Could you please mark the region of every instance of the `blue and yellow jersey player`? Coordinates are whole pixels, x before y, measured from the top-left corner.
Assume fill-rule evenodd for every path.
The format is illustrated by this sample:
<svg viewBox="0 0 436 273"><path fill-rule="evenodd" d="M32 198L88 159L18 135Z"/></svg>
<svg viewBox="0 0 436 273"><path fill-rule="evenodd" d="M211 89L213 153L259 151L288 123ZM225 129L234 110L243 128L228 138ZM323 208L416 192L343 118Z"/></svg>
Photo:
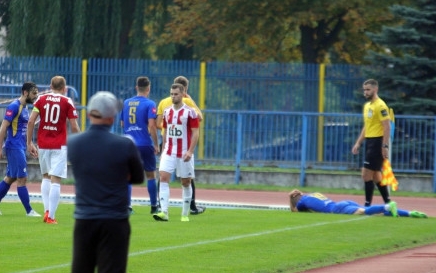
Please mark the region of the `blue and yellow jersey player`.
<svg viewBox="0 0 436 273"><path fill-rule="evenodd" d="M136 96L129 98L124 101L123 108L121 112L121 124L124 134L130 137L134 141L140 152L141 158L143 162L143 166L147 179L147 189L149 194L152 214L158 212L158 206L157 195L158 197L157 185L155 173L156 167L156 156L159 152L159 148L157 136L156 113L156 105L154 101L149 98L151 86L149 78L144 76L139 76L136 80L136 84L135 88L137 92ZM129 195L131 195L131 185L129 185ZM129 204L129 208L132 214L134 212Z"/></svg>
<svg viewBox="0 0 436 273"><path fill-rule="evenodd" d="M0 158L6 155L7 161L6 175L0 183L0 201L4 198L9 190L12 183L17 181L17 193L26 211L26 216L37 217L42 216L31 208L29 194L26 185L27 178L26 141L26 136L29 114L27 104L32 104L36 99L38 95L38 88L33 82L27 82L23 84L20 97L9 104L6 109L4 118L0 128L0 148L4 146L5 155L0 149Z"/></svg>
<svg viewBox="0 0 436 273"><path fill-rule="evenodd" d="M369 215L380 214L384 214L385 216L423 218L427 218L427 214L417 211L410 211L399 209L398 210L396 202L390 202L389 204L368 206L364 207L359 205L355 202L350 200L346 200L335 202L324 195L320 193L304 193L295 188L289 193L290 201L290 210L293 212L316 212L323 213L346 214Z"/></svg>

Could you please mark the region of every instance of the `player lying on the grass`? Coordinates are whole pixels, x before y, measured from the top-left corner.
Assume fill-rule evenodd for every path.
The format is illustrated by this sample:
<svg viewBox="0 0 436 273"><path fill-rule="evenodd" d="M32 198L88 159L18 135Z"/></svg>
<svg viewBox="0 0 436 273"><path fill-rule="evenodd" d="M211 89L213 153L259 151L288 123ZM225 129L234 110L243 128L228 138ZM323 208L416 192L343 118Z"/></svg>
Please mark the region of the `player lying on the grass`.
<svg viewBox="0 0 436 273"><path fill-rule="evenodd" d="M338 202L335 202L324 195L320 193L304 193L295 188L289 193L290 201L290 209L294 212L317 212L324 213L347 214L370 215L383 213L385 216L402 217L427 218L427 214L417 211L410 211L399 209L397 209L397 205L394 201L384 205L375 205L367 207L361 206L354 201L346 200Z"/></svg>

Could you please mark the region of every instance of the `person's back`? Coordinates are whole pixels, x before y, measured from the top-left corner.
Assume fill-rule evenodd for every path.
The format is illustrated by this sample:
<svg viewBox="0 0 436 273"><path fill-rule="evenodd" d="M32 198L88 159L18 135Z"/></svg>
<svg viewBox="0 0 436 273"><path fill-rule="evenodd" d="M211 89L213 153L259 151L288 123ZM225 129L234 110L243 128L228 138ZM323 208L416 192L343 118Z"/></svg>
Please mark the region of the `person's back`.
<svg viewBox="0 0 436 273"><path fill-rule="evenodd" d="M123 106L120 116L121 121L120 121L124 134L132 139L138 148L143 164L143 168L146 174L147 182L147 189L150 198L151 212L152 213L158 212L157 187L155 170L156 172L156 156L159 152L158 140L156 122L156 105L154 101L149 98L151 90L151 83L147 76L139 76L136 80L136 84L135 88L137 92L136 96L125 100ZM132 191L131 186L129 186L128 195L131 196ZM130 203L129 206L130 213L133 213L133 209Z"/></svg>
<svg viewBox="0 0 436 273"><path fill-rule="evenodd" d="M310 193L308 194L302 195L302 196L298 203L297 202L297 207L298 211L304 212L305 211L309 211L327 213L331 213L335 205L335 202L328 198L324 195L320 193Z"/></svg>
<svg viewBox="0 0 436 273"><path fill-rule="evenodd" d="M42 149L59 149L66 144L67 132L67 119L74 119L78 118L77 112L74 105L73 101L69 98L61 94L55 93L50 93L39 96L33 105L39 110L40 120L41 118L37 136L38 147Z"/></svg>
<svg viewBox="0 0 436 273"><path fill-rule="evenodd" d="M135 96L124 101L124 107L121 114L122 119L123 123L123 129L124 133L130 136L134 139L136 146L153 146L153 142L148 130L149 120L150 118L155 119L156 117L156 108L155 103L151 100L145 97L139 96ZM135 111L134 115L129 114L131 113L126 113L132 106Z"/></svg>
<svg viewBox="0 0 436 273"><path fill-rule="evenodd" d="M137 155L137 151L133 142L127 138L115 135L109 132L110 127L103 125L92 125L89 130L79 135L74 135L69 138L68 143L68 157L71 163L75 179L76 195L76 209L74 215L75 219L88 219L107 218L112 219L128 217L128 205L129 201L128 192L128 180L132 170L128 164L134 162L132 155ZM134 169L138 171L130 176L134 177L142 176L141 183L143 179L142 164ZM86 159L82 158L86 153Z"/></svg>
<svg viewBox="0 0 436 273"><path fill-rule="evenodd" d="M35 103L28 121L27 138L27 147L29 154L34 157L38 157L41 173L43 178L41 182L41 193L44 209L44 216L43 221L48 224L58 224L55 215L60 201L61 189L61 180L67 178L68 169L66 144L67 140L67 121L69 121L70 128L72 133L81 132L77 122L78 115L72 100L64 95L67 90L66 81L64 77L60 76L54 76L51 81L50 87L51 93L46 94L39 96ZM40 119L37 136L38 150L32 141L34 129L38 118Z"/></svg>
<svg viewBox="0 0 436 273"><path fill-rule="evenodd" d="M144 174L139 153L134 143L128 138L112 134L110 130L121 107L121 103L110 91L99 91L89 99L87 112L91 125L87 131L81 134L72 136L68 139L68 158L71 163L76 186L75 219L73 235L73 257L71 267L71 273L96 272L126 272L131 229L129 221L128 204L129 200L128 187L130 183L139 184L144 181Z"/></svg>

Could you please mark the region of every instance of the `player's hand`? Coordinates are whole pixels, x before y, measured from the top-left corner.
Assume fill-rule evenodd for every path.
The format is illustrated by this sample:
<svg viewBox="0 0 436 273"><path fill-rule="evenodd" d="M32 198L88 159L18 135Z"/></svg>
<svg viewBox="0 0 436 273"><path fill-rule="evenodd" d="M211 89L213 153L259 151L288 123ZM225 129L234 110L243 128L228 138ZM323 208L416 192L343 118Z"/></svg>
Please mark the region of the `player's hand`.
<svg viewBox="0 0 436 273"><path fill-rule="evenodd" d="M159 145L154 145L155 155L159 155L160 153L160 149Z"/></svg>
<svg viewBox="0 0 436 273"><path fill-rule="evenodd" d="M27 148L29 153L33 158L37 158L38 156L38 151L34 144L32 142Z"/></svg>
<svg viewBox="0 0 436 273"><path fill-rule="evenodd" d="M183 161L186 162L190 161L192 157L192 153L188 152L186 152L183 156Z"/></svg>
<svg viewBox="0 0 436 273"><path fill-rule="evenodd" d="M389 151L388 148L382 148L382 154L384 159L387 159L389 155Z"/></svg>
<svg viewBox="0 0 436 273"><path fill-rule="evenodd" d="M356 155L357 153L358 155L360 146L359 144L355 144L352 149L352 154Z"/></svg>

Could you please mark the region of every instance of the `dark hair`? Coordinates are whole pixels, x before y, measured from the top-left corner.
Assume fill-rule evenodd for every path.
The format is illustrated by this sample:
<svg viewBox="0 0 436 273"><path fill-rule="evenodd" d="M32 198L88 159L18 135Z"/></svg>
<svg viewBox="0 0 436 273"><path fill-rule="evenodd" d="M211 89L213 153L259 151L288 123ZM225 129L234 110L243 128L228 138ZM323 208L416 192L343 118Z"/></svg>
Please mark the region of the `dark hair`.
<svg viewBox="0 0 436 273"><path fill-rule="evenodd" d="M21 92L23 95L25 90L26 91L30 93L31 92L38 91L38 89L35 83L31 82L25 82L22 87Z"/></svg>
<svg viewBox="0 0 436 273"><path fill-rule="evenodd" d="M136 81L136 85L140 88L142 88L150 86L150 80L147 78L149 77L141 76L139 77L138 77Z"/></svg>
<svg viewBox="0 0 436 273"><path fill-rule="evenodd" d="M178 89L182 92L180 93L184 93L185 92L185 88L182 84L178 83L174 83L173 85L172 83L171 89Z"/></svg>

